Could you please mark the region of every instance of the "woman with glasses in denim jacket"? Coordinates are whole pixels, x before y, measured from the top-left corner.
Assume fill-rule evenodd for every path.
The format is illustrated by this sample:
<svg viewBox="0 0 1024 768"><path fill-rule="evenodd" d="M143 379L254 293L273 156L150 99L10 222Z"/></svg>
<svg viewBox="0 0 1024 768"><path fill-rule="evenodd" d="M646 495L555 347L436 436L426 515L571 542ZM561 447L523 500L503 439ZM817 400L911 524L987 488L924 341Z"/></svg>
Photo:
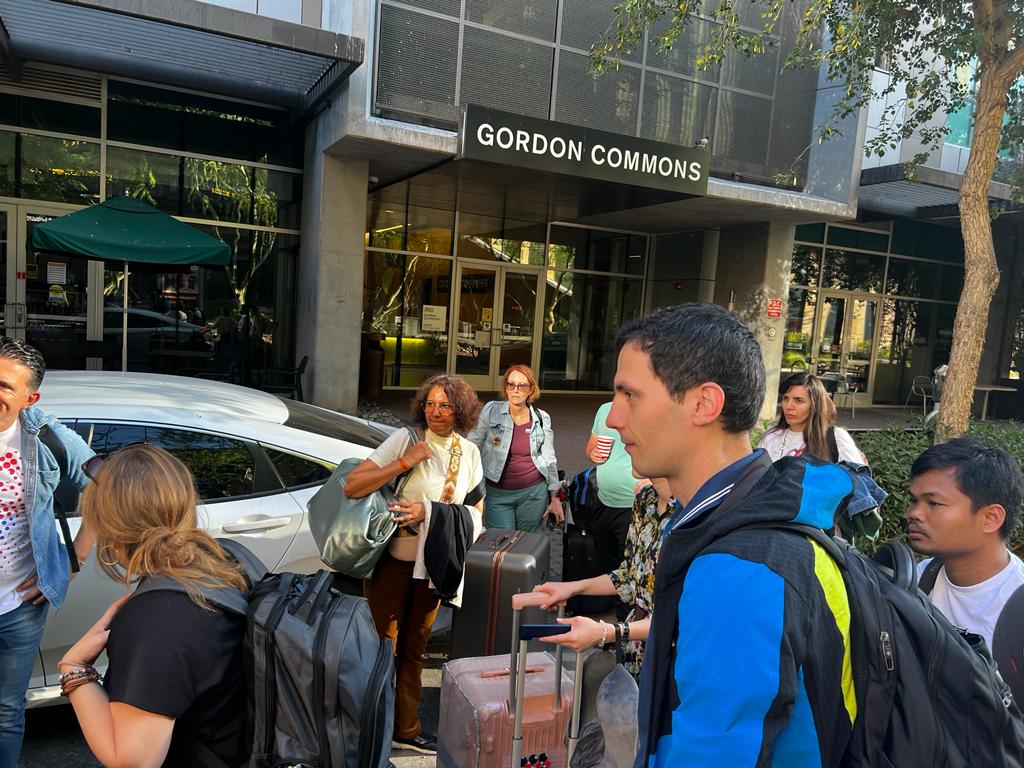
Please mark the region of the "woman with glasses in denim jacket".
<svg viewBox="0 0 1024 768"><path fill-rule="evenodd" d="M563 510L558 494L561 485L558 474L550 415L532 405L541 397L533 371L526 365L517 364L509 367L503 376L501 400L488 402L483 408L475 428L466 437L480 448L487 488L487 500L484 519L484 526L536 532L544 515L551 515L557 523L563 520Z"/></svg>

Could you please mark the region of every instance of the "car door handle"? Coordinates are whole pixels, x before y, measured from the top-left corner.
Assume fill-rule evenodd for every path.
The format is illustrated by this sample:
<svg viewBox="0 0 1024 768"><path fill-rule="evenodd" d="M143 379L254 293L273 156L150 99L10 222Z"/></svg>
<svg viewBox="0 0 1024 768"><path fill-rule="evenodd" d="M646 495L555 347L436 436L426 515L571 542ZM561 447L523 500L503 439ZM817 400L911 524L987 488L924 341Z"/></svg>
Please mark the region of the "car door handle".
<svg viewBox="0 0 1024 768"><path fill-rule="evenodd" d="M226 533L249 533L261 531L267 531L286 526L291 523L291 517L274 517L254 520L248 520L242 519L235 522L223 525L222 530Z"/></svg>

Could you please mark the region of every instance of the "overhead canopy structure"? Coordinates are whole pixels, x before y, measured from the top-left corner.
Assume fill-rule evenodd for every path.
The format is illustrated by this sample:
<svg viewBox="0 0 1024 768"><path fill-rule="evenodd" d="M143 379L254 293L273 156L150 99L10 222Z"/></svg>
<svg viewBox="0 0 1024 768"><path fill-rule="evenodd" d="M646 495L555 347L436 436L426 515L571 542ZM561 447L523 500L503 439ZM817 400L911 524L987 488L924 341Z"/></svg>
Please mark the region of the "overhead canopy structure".
<svg viewBox="0 0 1024 768"><path fill-rule="evenodd" d="M17 80L20 62L33 61L68 66L263 102L308 115L316 111L364 60L364 42L360 39L308 26L189 0L0 0L0 57Z"/></svg>
<svg viewBox="0 0 1024 768"><path fill-rule="evenodd" d="M227 244L175 219L144 201L129 197L117 197L35 226L32 232L32 245L34 249L97 260L123 263L122 370L127 371L128 327L128 264L155 265L173 269L196 265L221 266L230 263L231 251Z"/></svg>
<svg viewBox="0 0 1024 768"><path fill-rule="evenodd" d="M229 264L231 252L228 245L136 198L116 196L101 204L84 208L33 227L32 244L35 249L86 257L95 260L178 266L186 267L196 265L219 266Z"/></svg>

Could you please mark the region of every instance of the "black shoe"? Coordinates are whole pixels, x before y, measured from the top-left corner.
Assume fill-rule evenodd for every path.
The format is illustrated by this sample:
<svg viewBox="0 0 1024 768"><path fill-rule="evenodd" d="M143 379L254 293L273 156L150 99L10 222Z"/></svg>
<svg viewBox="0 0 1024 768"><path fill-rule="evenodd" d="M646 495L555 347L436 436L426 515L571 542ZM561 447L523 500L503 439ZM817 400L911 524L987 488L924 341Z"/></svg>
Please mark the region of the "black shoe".
<svg viewBox="0 0 1024 768"><path fill-rule="evenodd" d="M433 754L437 752L437 747L435 738L429 734L422 733L411 739L402 739L395 736L393 739L392 748L411 750L426 754Z"/></svg>

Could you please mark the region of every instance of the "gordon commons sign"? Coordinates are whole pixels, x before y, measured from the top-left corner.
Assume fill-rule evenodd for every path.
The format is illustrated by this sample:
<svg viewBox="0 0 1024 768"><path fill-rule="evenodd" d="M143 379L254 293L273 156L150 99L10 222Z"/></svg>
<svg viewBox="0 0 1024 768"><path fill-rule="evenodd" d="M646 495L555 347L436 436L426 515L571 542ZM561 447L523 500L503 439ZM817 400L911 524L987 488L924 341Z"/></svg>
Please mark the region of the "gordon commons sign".
<svg viewBox="0 0 1024 768"><path fill-rule="evenodd" d="M464 113L459 135L459 154L460 158L506 164L543 171L702 196L707 192L709 152L697 149L491 110L469 104Z"/></svg>

